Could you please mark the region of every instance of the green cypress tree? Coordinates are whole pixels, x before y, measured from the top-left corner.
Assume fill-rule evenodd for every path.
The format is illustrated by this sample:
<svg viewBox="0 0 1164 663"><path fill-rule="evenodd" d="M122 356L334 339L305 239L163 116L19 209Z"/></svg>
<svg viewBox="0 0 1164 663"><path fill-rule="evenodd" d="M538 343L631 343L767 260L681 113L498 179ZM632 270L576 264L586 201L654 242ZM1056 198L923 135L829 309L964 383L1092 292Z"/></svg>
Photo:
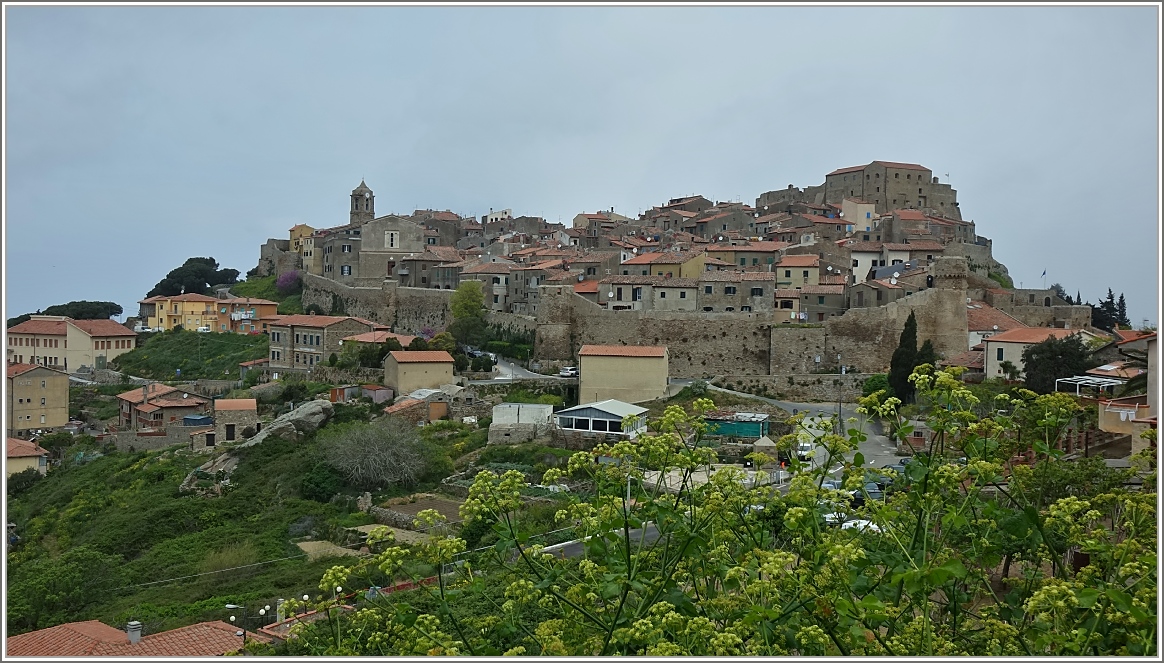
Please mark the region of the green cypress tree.
<svg viewBox="0 0 1164 663"><path fill-rule="evenodd" d="M894 396L898 398L904 403L911 402L913 394L913 385L908 382L908 377L914 369L917 355L917 323L914 315L911 311L900 337L898 346L894 351L891 359L889 375L889 384Z"/></svg>

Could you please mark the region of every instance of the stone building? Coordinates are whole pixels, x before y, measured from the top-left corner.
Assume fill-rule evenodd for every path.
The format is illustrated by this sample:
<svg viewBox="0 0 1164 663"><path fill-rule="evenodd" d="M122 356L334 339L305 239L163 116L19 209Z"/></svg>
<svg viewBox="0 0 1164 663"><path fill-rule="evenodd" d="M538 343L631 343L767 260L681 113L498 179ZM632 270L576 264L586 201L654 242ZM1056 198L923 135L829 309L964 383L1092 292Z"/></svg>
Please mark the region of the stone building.
<svg viewBox="0 0 1164 663"><path fill-rule="evenodd" d="M388 215L370 221L363 226L363 243L358 257L359 263L359 273L366 283L373 284L386 278L402 279L403 275L398 272L405 258L421 254L428 248L424 234L424 227L408 219L394 215Z"/></svg>
<svg viewBox="0 0 1164 663"><path fill-rule="evenodd" d="M771 312L774 307L774 294L776 287L776 275L771 272L706 271L698 276L698 309L705 312Z"/></svg>
<svg viewBox="0 0 1164 663"><path fill-rule="evenodd" d="M230 442L242 439L244 431L248 428L252 429L251 434L258 432L261 426L259 422L256 399L216 399L213 403L213 412L215 423L215 430L220 441Z"/></svg>
<svg viewBox="0 0 1164 663"><path fill-rule="evenodd" d="M290 371L308 372L315 366L327 361L332 353L340 353L343 338L367 332L379 330L388 331L388 327L365 319L348 316L288 315L269 325L270 358L269 369L273 374Z"/></svg>
<svg viewBox="0 0 1164 663"><path fill-rule="evenodd" d="M866 165L838 169L826 175L824 187L824 203L840 204L847 197L855 197L874 204L877 212L883 213L896 209L914 208L935 213L955 219L962 219L956 198L956 191L948 184L943 184L933 175L931 170L918 164L882 161L874 161Z"/></svg>
<svg viewBox="0 0 1164 663"><path fill-rule="evenodd" d="M201 397L174 387L157 383L151 383L117 395L119 410L119 423L122 428L128 430L148 428L157 430L167 426L178 425L184 417L204 414L209 401Z"/></svg>

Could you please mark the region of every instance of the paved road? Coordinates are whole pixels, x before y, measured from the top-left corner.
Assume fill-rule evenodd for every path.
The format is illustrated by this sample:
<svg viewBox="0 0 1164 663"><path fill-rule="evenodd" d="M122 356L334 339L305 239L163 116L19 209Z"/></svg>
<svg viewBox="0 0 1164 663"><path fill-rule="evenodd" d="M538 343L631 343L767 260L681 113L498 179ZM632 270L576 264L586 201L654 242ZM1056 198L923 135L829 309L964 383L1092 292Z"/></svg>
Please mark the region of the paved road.
<svg viewBox="0 0 1164 663"><path fill-rule="evenodd" d="M585 553L584 542L580 540L574 540L546 547L543 552L566 558L580 557ZM645 528L631 530L629 535L633 546L637 546L641 542L643 546L649 545L659 538L659 532L655 523L648 523ZM619 530L620 541L623 535Z"/></svg>
<svg viewBox="0 0 1164 663"><path fill-rule="evenodd" d="M484 385L511 382L517 380L545 380L565 382L576 382L576 378L564 378L554 375L545 375L528 370L497 356L496 363L498 372L497 376L489 380L472 380L469 384Z"/></svg>

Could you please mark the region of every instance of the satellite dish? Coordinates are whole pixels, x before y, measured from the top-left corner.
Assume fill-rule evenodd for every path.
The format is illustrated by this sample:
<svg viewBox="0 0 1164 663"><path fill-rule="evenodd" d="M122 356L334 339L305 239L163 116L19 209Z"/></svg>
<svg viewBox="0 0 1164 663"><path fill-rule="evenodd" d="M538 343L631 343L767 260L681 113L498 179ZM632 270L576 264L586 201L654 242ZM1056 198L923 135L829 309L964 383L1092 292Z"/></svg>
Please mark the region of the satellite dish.
<svg viewBox="0 0 1164 663"><path fill-rule="evenodd" d="M609 292L608 293L608 298L612 298L614 297L614 293L615 292L611 291Z"/></svg>
<svg viewBox="0 0 1164 663"><path fill-rule="evenodd" d="M993 330L996 331L998 330L998 326L997 325L993 325Z"/></svg>
<svg viewBox="0 0 1164 663"><path fill-rule="evenodd" d="M843 211L839 213L839 217L843 217L844 216L844 212Z"/></svg>
<svg viewBox="0 0 1164 663"><path fill-rule="evenodd" d="M893 278L895 279L900 276L899 272L897 272L895 271L892 275Z"/></svg>
<svg viewBox="0 0 1164 663"><path fill-rule="evenodd" d="M897 283L897 279L895 278L891 278L889 282L890 282L891 285L896 285Z"/></svg>
<svg viewBox="0 0 1164 663"><path fill-rule="evenodd" d="M832 272L833 271L833 267L831 266L827 266L827 270L828 272Z"/></svg>
<svg viewBox="0 0 1164 663"><path fill-rule="evenodd" d="M632 254L637 254L637 247L632 247L631 250Z"/></svg>

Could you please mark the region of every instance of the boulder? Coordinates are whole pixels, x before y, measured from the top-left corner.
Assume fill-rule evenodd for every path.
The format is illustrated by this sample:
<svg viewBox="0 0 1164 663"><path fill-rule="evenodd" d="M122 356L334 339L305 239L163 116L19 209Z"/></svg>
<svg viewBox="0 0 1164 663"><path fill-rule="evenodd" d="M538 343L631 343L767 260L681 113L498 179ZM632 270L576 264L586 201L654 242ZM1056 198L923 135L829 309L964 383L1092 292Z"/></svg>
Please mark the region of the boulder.
<svg viewBox="0 0 1164 663"><path fill-rule="evenodd" d="M279 437L292 441L296 441L317 431L334 414L334 408L331 402L326 400L312 400L281 416L265 426L253 437L238 446L243 447L250 447L261 443L269 437Z"/></svg>

